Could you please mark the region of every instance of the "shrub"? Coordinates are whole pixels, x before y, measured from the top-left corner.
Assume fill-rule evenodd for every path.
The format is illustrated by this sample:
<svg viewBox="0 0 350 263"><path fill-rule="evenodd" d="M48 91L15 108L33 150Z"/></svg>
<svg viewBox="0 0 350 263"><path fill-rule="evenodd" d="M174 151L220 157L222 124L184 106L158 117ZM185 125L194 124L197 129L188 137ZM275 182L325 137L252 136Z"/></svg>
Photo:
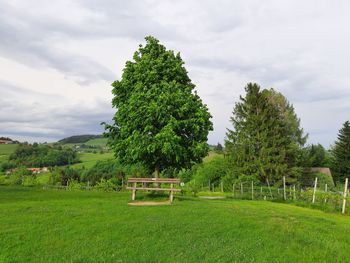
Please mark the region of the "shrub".
<svg viewBox="0 0 350 263"><path fill-rule="evenodd" d="M211 161L202 164L197 167L193 178L194 179L196 184L200 185L208 185L208 184L210 180L210 183L218 184L220 183L222 178L230 171L230 167L228 161L221 156L215 156Z"/></svg>
<svg viewBox="0 0 350 263"><path fill-rule="evenodd" d="M109 192L117 190L117 186L113 181L112 179L107 180L105 179L101 179L101 181L96 184L94 188L95 189L101 191Z"/></svg>

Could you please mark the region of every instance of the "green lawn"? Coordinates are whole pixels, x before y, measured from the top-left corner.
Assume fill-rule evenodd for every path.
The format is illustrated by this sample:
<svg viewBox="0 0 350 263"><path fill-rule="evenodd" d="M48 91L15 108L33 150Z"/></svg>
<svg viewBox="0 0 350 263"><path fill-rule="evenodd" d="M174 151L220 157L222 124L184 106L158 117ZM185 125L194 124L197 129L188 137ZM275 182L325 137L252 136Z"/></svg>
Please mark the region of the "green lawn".
<svg viewBox="0 0 350 263"><path fill-rule="evenodd" d="M260 201L186 199L181 200L177 198L172 206L142 207L127 206L131 194L124 193L74 192L21 188L0 187L0 262L349 262L350 232L350 217L325 213L320 211L283 204Z"/></svg>

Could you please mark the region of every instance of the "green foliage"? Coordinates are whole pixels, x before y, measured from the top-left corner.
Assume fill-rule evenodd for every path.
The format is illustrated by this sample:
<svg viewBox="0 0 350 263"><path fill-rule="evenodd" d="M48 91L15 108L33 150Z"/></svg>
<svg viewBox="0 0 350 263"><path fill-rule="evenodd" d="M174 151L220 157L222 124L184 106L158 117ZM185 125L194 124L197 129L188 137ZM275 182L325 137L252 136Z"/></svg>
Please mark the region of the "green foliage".
<svg viewBox="0 0 350 263"><path fill-rule="evenodd" d="M332 173L336 182L342 182L344 181L346 177L350 178L350 122L346 121L343 125L338 134L338 137L334 147L332 150L332 153L334 157L332 164Z"/></svg>
<svg viewBox="0 0 350 263"><path fill-rule="evenodd" d="M288 102L281 93L276 92L272 89L268 90L261 90L257 84L249 83L246 87L246 96L240 98L240 101L235 105L231 119L233 126L233 130L228 130L225 145L226 150L233 165L237 171L241 176L248 176L258 179L263 182L269 180L272 184L281 180L282 176L286 175L288 182L295 182L299 175L297 167L297 163L300 150L306 139L300 126L300 121L297 117L292 106Z"/></svg>
<svg viewBox="0 0 350 263"><path fill-rule="evenodd" d="M101 191L109 192L114 191L118 188L117 187L116 182L114 178L112 178L107 180L105 179L101 179L101 181L97 183L94 189Z"/></svg>
<svg viewBox="0 0 350 263"><path fill-rule="evenodd" d="M6 169L20 166L33 167L56 166L65 165L75 163L79 161L77 157L76 152L69 148L65 149L61 147L53 147L46 145L34 143L35 144L21 144L16 148L15 152L11 154L9 158L9 162L2 165Z"/></svg>
<svg viewBox="0 0 350 263"><path fill-rule="evenodd" d="M102 179L107 180L114 178L116 179L118 184L121 185L121 182L124 177L125 179L125 166L121 165L117 160L109 160L105 161L99 161L90 169L84 174L82 179L84 182L88 182L92 185L94 185L102 180Z"/></svg>
<svg viewBox="0 0 350 263"><path fill-rule="evenodd" d="M223 158L223 156L216 156L208 162L202 164L197 167L193 178L194 179L196 184L200 186L203 185L207 187L209 183L219 185L223 177L230 172L230 165L227 159Z"/></svg>
<svg viewBox="0 0 350 263"><path fill-rule="evenodd" d="M33 181L30 179L25 179L28 177L34 177L35 180L35 176L31 174L33 173L30 171L25 167L20 167L13 170L13 171L9 176L9 183L12 185L23 185L29 182L29 181Z"/></svg>
<svg viewBox="0 0 350 263"><path fill-rule="evenodd" d="M133 61L128 61L123 71L122 79L113 83L113 99L112 104L117 110L113 119L115 123L106 126L106 134L109 138L109 144L119 159L124 163L131 164L140 162L150 169L156 171L156 177L161 170L172 168L178 169L191 167L193 163L199 163L208 151L207 139L208 133L212 129L211 116L208 111L207 106L203 104L200 98L194 90L195 86L189 78L180 55L168 50L153 37L146 37L146 45L142 46L134 53Z"/></svg>
<svg viewBox="0 0 350 263"><path fill-rule="evenodd" d="M299 162L302 167L330 167L331 165L331 156L329 152L320 144L313 144L309 146L304 148L303 147L300 157L300 162Z"/></svg>
<svg viewBox="0 0 350 263"><path fill-rule="evenodd" d="M223 146L219 143L214 147L214 151L217 153L222 153L223 151Z"/></svg>
<svg viewBox="0 0 350 263"><path fill-rule="evenodd" d="M333 189L335 185L334 186L333 178L327 174L321 173L304 172L301 177L300 176L299 182L302 187L313 187L314 185L315 179L317 176L318 180L318 184L317 182L319 188L324 189L326 183L328 188L329 189Z"/></svg>

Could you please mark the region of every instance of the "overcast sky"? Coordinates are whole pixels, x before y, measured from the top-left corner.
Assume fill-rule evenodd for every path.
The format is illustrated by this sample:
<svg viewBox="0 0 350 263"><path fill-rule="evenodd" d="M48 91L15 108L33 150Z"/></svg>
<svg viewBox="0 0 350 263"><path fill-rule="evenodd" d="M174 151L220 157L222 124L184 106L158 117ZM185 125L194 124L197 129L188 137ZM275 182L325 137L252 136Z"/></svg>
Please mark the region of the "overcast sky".
<svg viewBox="0 0 350 263"><path fill-rule="evenodd" d="M111 83L120 77L126 61L131 59L134 52L147 35L154 35L168 48L180 53L196 89L213 116L214 130L209 136L209 143L215 144L224 140L226 129L232 127L228 121L234 104L243 93L246 82L256 82L265 88L273 88L283 93L294 106L304 129L309 135L309 143L321 143L327 147L333 143L342 124L350 118L350 1L294 0L288 1L213 1L164 1L127 1L105 0L66 1L0 0L0 135L28 141L52 141L76 134L96 134L102 132L101 121L110 122L115 110L111 108Z"/></svg>

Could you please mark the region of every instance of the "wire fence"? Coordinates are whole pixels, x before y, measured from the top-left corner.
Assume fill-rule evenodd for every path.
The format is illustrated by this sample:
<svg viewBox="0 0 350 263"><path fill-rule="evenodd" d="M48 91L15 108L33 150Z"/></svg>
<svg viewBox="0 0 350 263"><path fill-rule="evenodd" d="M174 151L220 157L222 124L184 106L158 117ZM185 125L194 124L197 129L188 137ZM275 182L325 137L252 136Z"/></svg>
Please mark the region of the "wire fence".
<svg viewBox="0 0 350 263"><path fill-rule="evenodd" d="M340 190L330 190L327 184L322 185L322 189L317 183L318 179L316 176L313 187L304 188L296 185L287 185L283 177L283 182L281 187L277 187L266 185L257 184L252 181L242 182L230 185L221 183L208 183L208 187L203 185L195 190L201 195L224 195L230 198L250 200L265 200L294 203L304 206L308 206L321 209L326 211L339 212L346 214L350 214L350 202L348 184L348 179L346 178L342 191ZM194 191L193 186L191 191Z"/></svg>

